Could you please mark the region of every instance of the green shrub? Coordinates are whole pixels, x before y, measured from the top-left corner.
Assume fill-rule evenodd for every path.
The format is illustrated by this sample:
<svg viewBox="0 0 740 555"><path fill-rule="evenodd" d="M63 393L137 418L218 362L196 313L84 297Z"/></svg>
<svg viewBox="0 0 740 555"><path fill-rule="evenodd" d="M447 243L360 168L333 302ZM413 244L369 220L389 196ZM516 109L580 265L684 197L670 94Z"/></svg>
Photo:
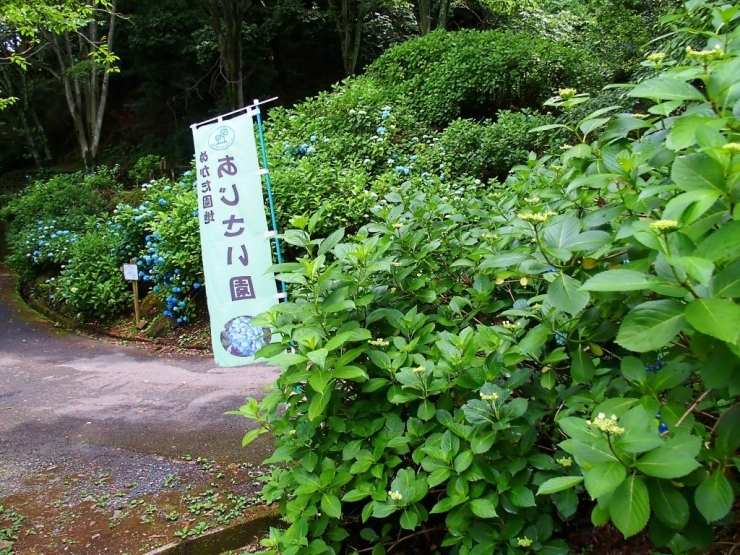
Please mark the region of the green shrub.
<svg viewBox="0 0 740 555"><path fill-rule="evenodd" d="M571 86L591 90L605 84L610 75L602 75L592 55L584 49L562 45L555 41L525 33L511 33L496 31L460 31L456 32L435 32L414 40L408 41L387 51L368 68L368 74L378 79L395 98L405 98L421 120L433 125L441 125L461 117L493 117L499 110L532 107L537 107L559 87Z"/></svg>
<svg viewBox="0 0 740 555"><path fill-rule="evenodd" d="M660 9L656 3L640 3L632 6L620 1L587 2L564 0L558 0L525 7L509 25L510 29L535 35L585 52L594 59L594 69L605 79L624 80L635 70L640 60L642 46L652 38L651 34L658 21Z"/></svg>
<svg viewBox="0 0 740 555"><path fill-rule="evenodd" d="M649 106L647 118L606 108L549 128L573 133L559 156L531 157L502 185L486 192L469 185L454 197L417 191L407 184L390 192L370 224L350 238L340 230L321 240L312 237L317 219L303 219L283 239L306 253L296 262L275 267L293 288L291 299L258 318L282 337L258 353L282 368L275 390L261 402L251 398L238 412L260 424L243 439L247 443L265 431L275 436L275 451L267 462L278 464L263 491L267 501L276 501L289 525L262 542L270 554L342 553L350 550L383 553L423 534L443 553L567 554L562 523L587 510L595 527L609 521L627 538L647 529L654 546L676 553L706 552L720 528L736 528L740 410L740 287L740 230L734 214L740 179L740 35L736 7L711 3L713 31L703 51L691 53L689 63L637 84L628 94ZM589 98L564 89L547 105L570 112Z"/></svg>
<svg viewBox="0 0 740 555"><path fill-rule="evenodd" d="M98 222L76 240L71 246L67 263L58 278L49 280L53 286L50 295L50 303L84 320L103 321L132 306L131 285L122 278L122 264L129 261L120 254L120 236L113 224Z"/></svg>
<svg viewBox="0 0 740 555"><path fill-rule="evenodd" d="M146 183L141 188L142 202L137 206L119 204L109 219L89 222L86 228L78 234L57 230L51 226L38 226L39 240L26 247L30 255L19 254L20 261L35 265L35 272L60 270L59 278L48 280L50 298L56 306L83 319L104 320L130 307L130 285L122 279L121 265L132 260L139 266L139 289L142 296L151 290L166 307L163 314L179 324L191 321L199 311L195 300L203 291L203 273L197 215L197 198L194 175L188 172L178 183L163 179Z"/></svg>
<svg viewBox="0 0 740 555"><path fill-rule="evenodd" d="M410 109L402 102L397 106L383 103L374 79L348 80L334 92L311 99L292 110L272 112L266 131L271 175L273 180L276 211L281 229L288 227L293 216L313 212L322 207L324 216L318 227L319 232L328 232L338 226L357 229L368 220L371 210L391 188L408 180L421 191L448 191L450 179L485 179L506 175L513 165L525 160L530 149L543 149L547 141L542 137L528 133L528 129L553 121L550 117L529 111L520 113L502 110L495 123L477 123L465 120L455 122L442 133L435 132L412 117Z"/></svg>
<svg viewBox="0 0 740 555"><path fill-rule="evenodd" d="M0 217L8 221L8 233L10 237L20 235L37 227L40 220L49 221L54 220L60 228L72 231L77 231L83 228L88 217L99 215L110 208L111 199L120 189L120 185L116 179L116 170L101 167L94 174L86 175L80 173L55 175L48 179L35 182L21 194L13 198L0 212Z"/></svg>
<svg viewBox="0 0 740 555"><path fill-rule="evenodd" d="M469 120L457 120L451 123L440 136L439 144L449 154L448 161L456 176L465 173L486 180L492 178L505 179L510 169L515 165L526 162L530 151L543 152L549 146L547 137L543 135L536 135L529 132L533 128L554 122L554 117L526 110L522 112L500 111L495 122L485 121L479 123Z"/></svg>
<svg viewBox="0 0 740 555"><path fill-rule="evenodd" d="M413 120L404 106L372 105L365 98L354 105L346 102L354 99L359 89L354 84L333 94L309 101L292 110L272 115L267 131L270 168L274 186L276 212L281 230L288 226L292 217L317 210L322 207L324 216L319 228L326 231L340 225L356 229L369 218L370 211L394 185L410 180L423 190L444 186L444 180L450 176L444 172L445 150L435 145L437 135L417 133L423 127ZM376 95L371 83L367 94ZM349 99L344 97L345 90L349 91Z"/></svg>

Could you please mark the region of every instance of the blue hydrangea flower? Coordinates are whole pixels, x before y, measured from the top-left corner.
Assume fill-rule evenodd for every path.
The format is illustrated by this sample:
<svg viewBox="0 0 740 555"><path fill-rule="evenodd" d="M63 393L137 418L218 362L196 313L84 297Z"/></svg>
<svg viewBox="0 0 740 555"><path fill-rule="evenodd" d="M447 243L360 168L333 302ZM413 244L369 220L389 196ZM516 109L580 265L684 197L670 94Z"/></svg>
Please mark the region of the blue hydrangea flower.
<svg viewBox="0 0 740 555"><path fill-rule="evenodd" d="M385 134L387 130L386 129L385 127L381 126L376 129L376 133L379 135Z"/></svg>

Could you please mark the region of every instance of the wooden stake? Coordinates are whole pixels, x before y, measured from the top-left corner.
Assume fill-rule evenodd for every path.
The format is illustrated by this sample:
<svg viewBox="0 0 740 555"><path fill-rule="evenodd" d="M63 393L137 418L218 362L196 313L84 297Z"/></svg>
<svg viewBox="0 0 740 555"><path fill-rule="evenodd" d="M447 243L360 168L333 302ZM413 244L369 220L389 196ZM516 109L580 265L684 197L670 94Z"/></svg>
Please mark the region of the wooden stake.
<svg viewBox="0 0 740 555"><path fill-rule="evenodd" d="M135 320L135 324L138 328L139 323L140 315L138 293L138 283L137 279L132 281L133 294L134 298ZM136 262L132 259L130 263L134 264Z"/></svg>

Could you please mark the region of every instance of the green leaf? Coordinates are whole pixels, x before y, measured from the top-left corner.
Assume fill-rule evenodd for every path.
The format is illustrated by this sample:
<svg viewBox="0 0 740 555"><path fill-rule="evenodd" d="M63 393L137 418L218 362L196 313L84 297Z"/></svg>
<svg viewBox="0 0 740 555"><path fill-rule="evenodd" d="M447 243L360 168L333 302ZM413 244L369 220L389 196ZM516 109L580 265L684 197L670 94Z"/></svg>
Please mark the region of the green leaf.
<svg viewBox="0 0 740 555"><path fill-rule="evenodd" d="M536 506L535 497L531 490L524 486L516 486L508 492L510 501L514 506L521 507L531 507Z"/></svg>
<svg viewBox="0 0 740 555"><path fill-rule="evenodd" d="M477 517L486 519L489 518L493 518L497 516L494 503L488 499L482 498L472 500L469 504L469 507L472 513Z"/></svg>
<svg viewBox="0 0 740 555"><path fill-rule="evenodd" d="M702 241L697 247L695 253L696 255L712 261L716 263L723 260L732 259L738 257L738 245L740 245L740 221L732 220L722 224L718 230L714 231Z"/></svg>
<svg viewBox="0 0 740 555"><path fill-rule="evenodd" d="M295 353L285 353L285 352L274 356L269 359L269 363L275 366L279 366L283 368L287 368L294 365L301 364L307 361L309 359L306 356Z"/></svg>
<svg viewBox="0 0 740 555"><path fill-rule="evenodd" d="M740 447L740 433L737 432L740 430L740 405L736 406L722 414L716 428L715 449L720 456L724 458L728 458L735 455Z"/></svg>
<svg viewBox="0 0 740 555"><path fill-rule="evenodd" d="M699 128L709 128L717 130L721 130L725 124L725 120L714 117L709 117L698 114L692 114L676 119L673 123L666 139L666 147L672 150L679 151L687 148L696 144L696 135Z"/></svg>
<svg viewBox="0 0 740 555"><path fill-rule="evenodd" d="M583 467L588 467L605 462L618 462L617 458L612 451L607 442L603 437L591 439L588 443L573 439L567 439L559 443L560 448L574 456L578 464Z"/></svg>
<svg viewBox="0 0 740 555"><path fill-rule="evenodd" d="M674 530L681 530L687 524L690 514L689 505L685 497L673 486L667 480L652 480L648 483L648 487L652 509L659 520Z"/></svg>
<svg viewBox="0 0 740 555"><path fill-rule="evenodd" d="M676 300L659 300L645 302L632 309L624 319L617 335L616 342L626 349L637 352L644 352L657 350L669 343L685 327L684 306Z"/></svg>
<svg viewBox="0 0 740 555"><path fill-rule="evenodd" d="M552 478L547 480L540 485L536 495L549 495L572 488L579 484L584 480L583 476L562 476L560 477Z"/></svg>
<svg viewBox="0 0 740 555"><path fill-rule="evenodd" d="M325 390L330 382L333 378L333 374L328 371L315 371L309 376L308 382L311 387L315 392L321 393Z"/></svg>
<svg viewBox="0 0 740 555"><path fill-rule="evenodd" d="M685 191L689 191L701 189L715 190L719 192L724 193L726 189L726 180L723 167L714 159L703 153L694 153L678 157L672 167L672 178L678 187Z"/></svg>
<svg viewBox="0 0 740 555"><path fill-rule="evenodd" d="M321 500L321 511L331 518L340 518L341 514L341 502L338 497L332 494L323 493Z"/></svg>
<svg viewBox="0 0 740 555"><path fill-rule="evenodd" d="M686 308L685 315L687 322L700 332L730 343L736 343L740 334L740 306L729 300L714 298L700 298L693 300Z"/></svg>
<svg viewBox="0 0 740 555"><path fill-rule="evenodd" d="M330 251L341 241L345 234L344 228L340 228L332 233L325 239L320 243L318 250L318 255L325 255Z"/></svg>
<svg viewBox="0 0 740 555"><path fill-rule="evenodd" d="M668 202L663 210L662 219L679 221L685 225L692 224L702 216L714 205L721 195L720 191L705 189L699 189L679 194Z"/></svg>
<svg viewBox="0 0 740 555"><path fill-rule="evenodd" d="M555 279L548 287L547 298L549 303L564 312L569 314L574 315L580 312L588 305L590 298L589 294L585 290L581 290L581 283L577 280L571 277L561 273Z"/></svg>
<svg viewBox="0 0 740 555"><path fill-rule="evenodd" d="M661 447L647 453L638 459L636 465L637 469L649 476L660 478L669 479L679 478L687 475L701 465L691 456L666 447Z"/></svg>
<svg viewBox="0 0 740 555"><path fill-rule="evenodd" d="M471 451L476 454L480 454L489 451L495 442L496 438L496 432L491 431L474 436L471 440Z"/></svg>
<svg viewBox="0 0 740 555"><path fill-rule="evenodd" d="M260 427L249 431L245 434L242 440L242 447L246 446L256 439L258 436L267 431L265 428Z"/></svg>
<svg viewBox="0 0 740 555"><path fill-rule="evenodd" d="M615 447L624 453L635 454L646 452L661 446L663 442L656 428L641 430L636 430L632 429L625 423L620 422L620 425L625 428L624 434L615 441Z"/></svg>
<svg viewBox="0 0 740 555"><path fill-rule="evenodd" d="M528 254L513 252L508 252L506 253L485 257L482 261L479 268L481 270L502 268L515 266L528 259L529 255Z"/></svg>
<svg viewBox="0 0 740 555"><path fill-rule="evenodd" d="M627 397L611 397L600 403L596 406L592 412L592 418L595 418L599 413L603 413L609 416L614 415L620 417L630 409L639 403L638 399Z"/></svg>
<svg viewBox="0 0 740 555"><path fill-rule="evenodd" d="M429 513L433 514L447 512L466 501L466 498L456 497L445 497L433 506Z"/></svg>
<svg viewBox="0 0 740 555"><path fill-rule="evenodd" d="M308 359L312 361L315 365L322 369L324 368L326 363L326 359L328 355L328 349L322 348L308 353L307 354Z"/></svg>
<svg viewBox="0 0 740 555"><path fill-rule="evenodd" d="M720 109L728 108L732 103L736 103L738 98L738 84L737 75L740 74L740 58L733 57L728 60L713 64L707 85L707 91L708 95ZM728 23L737 15L737 5L728 4L728 6L734 6L717 19L721 18L724 23ZM723 8L718 8L718 11L724 12Z"/></svg>
<svg viewBox="0 0 740 555"><path fill-rule="evenodd" d="M668 264L685 272L693 278L699 283L704 286L708 286L710 280L714 269L714 264L710 261L704 258L690 256L674 257L669 256L664 258Z"/></svg>
<svg viewBox="0 0 740 555"><path fill-rule="evenodd" d="M740 297L740 259L717 274L713 281L714 291L714 295L718 297L731 298Z"/></svg>
<svg viewBox="0 0 740 555"><path fill-rule="evenodd" d="M332 373L333 377L337 379L349 380L361 382L366 381L368 376L366 371L359 367L355 366L343 366L345 367L336 368Z"/></svg>
<svg viewBox="0 0 740 555"><path fill-rule="evenodd" d="M560 128L568 129L569 128L565 125L561 124L549 124L541 126L540 126L530 129L529 132L531 133L543 131L547 131Z"/></svg>
<svg viewBox="0 0 740 555"><path fill-rule="evenodd" d="M647 375L645 365L645 364L636 357L628 356L622 359L620 366L621 371L624 378L633 383L644 384Z"/></svg>
<svg viewBox="0 0 740 555"><path fill-rule="evenodd" d="M634 475L630 475L613 493L609 502L609 514L614 525L626 538L636 535L646 526L650 515L650 507L648 491L646 486L642 479Z"/></svg>
<svg viewBox="0 0 740 555"><path fill-rule="evenodd" d="M367 491L363 491L359 489L353 489L346 492L342 498L343 501L350 503L362 500L370 496L371 492Z"/></svg>
<svg viewBox="0 0 740 555"><path fill-rule="evenodd" d="M546 388L544 389L551 390L556 384L556 372L550 370L541 374L540 379L540 383L541 387Z"/></svg>
<svg viewBox="0 0 740 555"><path fill-rule="evenodd" d="M417 297L423 302L428 303L432 303L437 297L436 293L433 290L428 289L418 292Z"/></svg>
<svg viewBox="0 0 740 555"><path fill-rule="evenodd" d="M599 127L603 126L611 120L610 116L603 118L596 118L587 120L582 123L579 128L584 135L586 135Z"/></svg>
<svg viewBox="0 0 740 555"><path fill-rule="evenodd" d="M419 516L417 512L413 510L405 510L401 515L399 522L402 529L411 530L415 529L419 522Z"/></svg>
<svg viewBox="0 0 740 555"><path fill-rule="evenodd" d="M518 346L519 350L523 353L536 357L538 356L541 348L547 341L551 333L544 325L538 325L527 332L526 336L519 341ZM513 389L513 386L507 385L508 388Z"/></svg>
<svg viewBox="0 0 740 555"><path fill-rule="evenodd" d="M598 464L586 471L584 484L591 498L595 499L612 492L623 483L626 477L626 468L619 462L612 461Z"/></svg>
<svg viewBox="0 0 740 555"><path fill-rule="evenodd" d="M584 283L581 289L587 291L628 291L649 289L652 284L665 282L657 277L632 270L622 269L615 269L602 272L592 277Z"/></svg>
<svg viewBox="0 0 740 555"><path fill-rule="evenodd" d="M342 332L334 336L326 343L325 347L328 351L332 351L341 347L347 342L366 341L372 338L372 336L369 330L362 328L355 328L353 330Z"/></svg>
<svg viewBox="0 0 740 555"><path fill-rule="evenodd" d="M732 508L734 497L733 491L729 481L722 470L715 470L699 485L695 491L694 500L697 508L708 523L712 523L726 516Z"/></svg>
<svg viewBox="0 0 740 555"><path fill-rule="evenodd" d="M595 373L595 367L589 354L582 348L578 347L576 350L571 352L571 374L574 384L587 383L592 379Z"/></svg>
<svg viewBox="0 0 740 555"><path fill-rule="evenodd" d="M646 80L640 83L630 91L628 92L628 96L640 98L647 98L655 101L676 100L696 100L701 101L705 100L703 95L699 90L683 81L671 77L661 76Z"/></svg>
<svg viewBox="0 0 740 555"><path fill-rule="evenodd" d="M578 235L580 231L580 222L577 218L569 216L570 217L556 217L544 228L543 235L548 245L554 248L558 248L567 249L568 243Z"/></svg>
<svg viewBox="0 0 740 555"><path fill-rule="evenodd" d="M431 419L434 415L436 411L434 404L427 400L424 400L419 406L417 410L417 417L422 420L427 421Z"/></svg>
<svg viewBox="0 0 740 555"><path fill-rule="evenodd" d="M331 397L332 384L329 384L323 391L315 394L310 403L308 413L309 420L313 421L322 416Z"/></svg>
<svg viewBox="0 0 740 555"><path fill-rule="evenodd" d="M450 478L451 474L451 469L444 467L446 468L438 468L432 471L429 475L428 479L428 483L429 487L434 487L446 481Z"/></svg>

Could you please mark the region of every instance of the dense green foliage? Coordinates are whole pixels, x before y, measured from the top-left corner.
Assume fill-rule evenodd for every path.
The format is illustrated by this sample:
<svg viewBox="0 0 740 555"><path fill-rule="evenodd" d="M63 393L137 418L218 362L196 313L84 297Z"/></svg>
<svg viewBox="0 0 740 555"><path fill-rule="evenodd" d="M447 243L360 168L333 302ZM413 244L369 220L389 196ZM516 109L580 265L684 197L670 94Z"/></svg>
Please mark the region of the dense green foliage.
<svg viewBox="0 0 740 555"><path fill-rule="evenodd" d="M393 97L407 98L410 106L421 119L433 125L445 124L458 117L477 116L493 116L498 110L539 106L554 90L567 84L592 91L608 82L598 71L597 62L586 49L563 45L552 39L536 37L526 33L515 34L496 31L462 31L452 33L438 32L404 43L387 51L368 68L368 74L377 78L388 90Z"/></svg>
<svg viewBox="0 0 740 555"><path fill-rule="evenodd" d="M87 176L81 173L55 175L50 178L36 181L4 207L0 217L8 221L8 230L11 235L16 236L33 227L39 219L58 219L63 220L62 224L71 228L78 229L88 216L96 215L109 209L111 199L120 189L120 185L115 177L116 169L101 167L93 174Z"/></svg>
<svg viewBox="0 0 740 555"><path fill-rule="evenodd" d="M674 553L702 552L711 545L717 527L737 525L733 509L738 492L740 395L739 232L735 210L740 171L740 8L693 1L685 9L713 25L702 48L672 61L660 52L647 57L655 74L627 91L647 108L647 114L624 112L613 105L567 123L543 126L542 131L567 128L571 138L560 155L533 156L500 185L487 189L468 185L452 198L404 185L389 192L370 224L351 237L338 230L321 240L312 237L320 217L296 219L283 240L304 251L298 261L274 268L292 287L292 298L259 318L282 337L260 352L282 368L275 390L260 402L251 398L238 412L261 426L245 436L245 444L266 431L275 435L276 449L268 461L279 464L265 488L266 499L278 502L289 527L263 541L269 552L287 555L369 551L379 555L424 532L444 553L568 553L568 546L556 536L577 511L590 511L594 526L610 520L627 538L647 529L655 546ZM565 88L547 104L569 114L589 97ZM362 521L360 534L350 536L348 522Z"/></svg>
<svg viewBox="0 0 740 555"><path fill-rule="evenodd" d="M19 100L2 113L0 138L7 146L0 153L0 171L28 167L32 159L40 168L66 164L78 157L77 131L69 114L63 85L58 78L65 74L79 78L90 76L91 55L98 56L98 68L112 54L117 73L109 77L107 101L78 107L81 114L97 105L104 113L98 163L119 164L126 169L142 155L153 152L166 156L170 166L186 167L192 148L189 125L225 110L228 85L221 63L223 53L206 6L224 4L195 0L118 0L115 29L100 28L98 39L112 34L112 43L84 52L94 38L79 36L70 42L72 56L65 70L59 68L51 33L64 43L63 33L87 33L85 18L91 11L84 0L71 0L50 5L42 1L22 2L3 2L0 89ZM554 72L580 89L629 74L640 57L638 48L649 37L658 12L668 1L628 2L621 0L529 0L525 2L486 2L468 0L449 5L446 30L485 30L485 40L472 33L460 44L442 32L424 39L425 48L438 58L425 58L412 52L400 51L411 75L427 70L436 77L424 86L443 95L423 108L435 117L446 118L447 108L437 104L451 98L449 117L495 117L496 110L536 106L559 85L552 80ZM326 2L305 3L294 0L269 0L261 3L238 1L247 10L241 27L242 83L245 99L279 97L278 104L286 107L331 85L343 76L342 53L334 13ZM361 25L358 73L363 71L388 48L418 35L418 1L373 2L372 14ZM480 55L487 53L499 54L508 71L500 73L501 62ZM22 50L14 47L17 31L27 36ZM503 89L509 69L513 77L511 95ZM514 90L523 85L533 86L532 95ZM395 59L379 68L395 71ZM488 96L512 103L486 103ZM443 85L449 79L456 79L454 87ZM398 104L391 97L379 104ZM413 91L413 84L407 84L403 91ZM486 94L476 96L471 86ZM490 82L481 81L492 72ZM19 63L8 62L13 55ZM441 44L450 48L439 52Z"/></svg>
<svg viewBox="0 0 740 555"><path fill-rule="evenodd" d="M131 306L130 286L122 278L121 265L134 259L138 265L142 296L151 290L164 306L163 313L177 323L187 322L195 316L197 309L195 299L201 290L203 279L194 180L188 172L178 184L166 179L153 180L143 184L140 190L111 193L120 187L107 169L90 176L57 176L35 183L26 194L15 197L3 210L2 215L12 218L9 223L11 255L8 262L29 282L46 278L34 291L64 313L86 320L106 320ZM140 198L140 202L133 205L118 200Z"/></svg>
<svg viewBox="0 0 740 555"><path fill-rule="evenodd" d="M531 128L554 121L551 116L529 111L515 112L497 109L518 102L529 105L554 87L565 85L579 70L589 73L575 62L560 76L554 58L567 51L572 59L578 53L545 40L534 41L540 50L525 58L510 50L508 59L500 56L494 49L516 47L526 52L534 43L523 35L468 32L462 33L434 33L390 49L371 68L368 75L344 81L331 92L321 94L289 110L272 109L266 131L280 227L285 228L293 216L323 208L325 217L319 230L328 233L338 225L355 229L367 220L371 208L393 187L410 180L418 190L430 191L449 186L450 180L461 180L456 189L466 182L506 176L512 166L525 160L530 151L546 148L548 138L527 133ZM414 65L415 74L395 64L426 60L432 47L447 51L447 64ZM544 78L539 88L510 89L515 64L520 75L531 75L532 83ZM455 66L453 56L467 62L460 64L459 83L444 73ZM459 119L461 114L482 112L494 118L485 120ZM487 44L493 49L471 59L469 52ZM554 57L535 63L534 58L548 51ZM481 60L479 73L468 73L475 60Z"/></svg>

